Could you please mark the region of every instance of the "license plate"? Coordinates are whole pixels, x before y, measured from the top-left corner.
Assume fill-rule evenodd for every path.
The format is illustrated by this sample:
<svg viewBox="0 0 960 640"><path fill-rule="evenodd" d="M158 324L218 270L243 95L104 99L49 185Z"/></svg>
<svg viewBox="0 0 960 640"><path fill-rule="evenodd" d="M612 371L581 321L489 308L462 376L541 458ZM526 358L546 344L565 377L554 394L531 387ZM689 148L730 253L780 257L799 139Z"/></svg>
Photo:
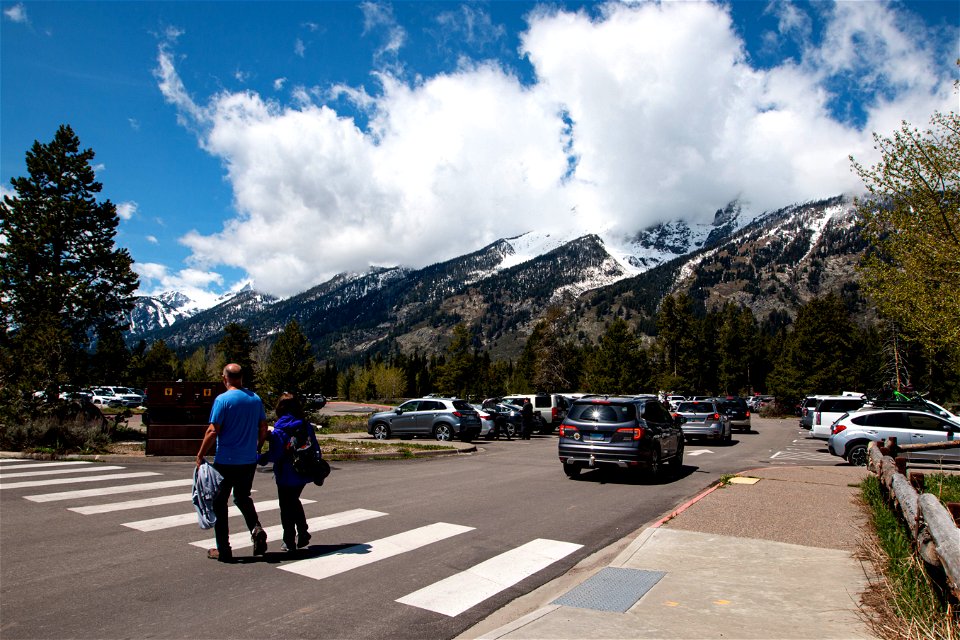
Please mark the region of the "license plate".
<svg viewBox="0 0 960 640"><path fill-rule="evenodd" d="M604 440L604 434L595 432L591 432L593 433L590 433L590 440L598 441L603 440Z"/></svg>

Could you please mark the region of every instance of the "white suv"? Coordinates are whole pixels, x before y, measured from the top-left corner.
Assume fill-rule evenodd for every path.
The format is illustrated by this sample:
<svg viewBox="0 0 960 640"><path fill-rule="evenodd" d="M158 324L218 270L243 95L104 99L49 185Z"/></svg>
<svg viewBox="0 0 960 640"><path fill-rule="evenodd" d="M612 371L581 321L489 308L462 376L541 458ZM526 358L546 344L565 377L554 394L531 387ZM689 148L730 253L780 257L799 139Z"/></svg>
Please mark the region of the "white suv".
<svg viewBox="0 0 960 640"><path fill-rule="evenodd" d="M531 401L535 413L541 417L544 426L540 428L540 433L549 434L561 423L566 416L570 402L565 396L558 394L551 394L539 393L537 394L515 394L503 397L502 401L522 407L525 399Z"/></svg>
<svg viewBox="0 0 960 640"><path fill-rule="evenodd" d="M811 429L811 437L826 440L830 438L832 424L843 415L861 408L866 403L866 396L849 392L836 396L821 396L814 413Z"/></svg>

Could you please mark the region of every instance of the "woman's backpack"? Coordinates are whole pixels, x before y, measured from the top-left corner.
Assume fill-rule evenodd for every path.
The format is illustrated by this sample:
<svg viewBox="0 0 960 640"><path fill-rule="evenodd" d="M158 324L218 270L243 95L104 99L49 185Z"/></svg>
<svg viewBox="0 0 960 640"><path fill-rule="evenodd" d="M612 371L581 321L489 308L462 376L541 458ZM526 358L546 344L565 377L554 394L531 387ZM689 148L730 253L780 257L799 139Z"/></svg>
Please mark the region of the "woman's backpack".
<svg viewBox="0 0 960 640"><path fill-rule="evenodd" d="M322 457L322 452L318 445L314 446L315 440L310 438L308 433L304 431L301 437L292 437L290 443L293 455L292 464L294 471L304 477L311 478L315 485L322 486L331 470L330 466Z"/></svg>

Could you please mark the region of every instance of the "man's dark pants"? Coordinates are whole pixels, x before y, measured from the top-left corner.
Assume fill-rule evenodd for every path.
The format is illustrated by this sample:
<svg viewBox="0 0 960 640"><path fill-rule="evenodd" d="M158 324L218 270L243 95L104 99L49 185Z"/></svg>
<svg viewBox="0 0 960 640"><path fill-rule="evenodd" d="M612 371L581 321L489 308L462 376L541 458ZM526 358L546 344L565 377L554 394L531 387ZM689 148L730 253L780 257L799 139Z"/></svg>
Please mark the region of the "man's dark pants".
<svg viewBox="0 0 960 640"><path fill-rule="evenodd" d="M259 523L258 516L253 501L250 496L256 471L256 463L239 465L215 463L213 466L223 477L217 493L213 502L214 513L216 517L214 528L217 548L221 553L230 549L228 515L228 501L232 490L235 504L243 515L248 530L252 531Z"/></svg>

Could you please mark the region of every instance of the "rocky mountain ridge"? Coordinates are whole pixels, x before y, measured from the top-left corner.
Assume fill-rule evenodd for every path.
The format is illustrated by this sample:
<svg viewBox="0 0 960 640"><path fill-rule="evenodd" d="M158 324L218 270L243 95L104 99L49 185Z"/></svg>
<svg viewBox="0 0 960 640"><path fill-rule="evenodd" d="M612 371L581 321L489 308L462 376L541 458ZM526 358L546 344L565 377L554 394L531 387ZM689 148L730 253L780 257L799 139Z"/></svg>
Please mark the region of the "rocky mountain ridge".
<svg viewBox="0 0 960 640"><path fill-rule="evenodd" d="M319 352L349 358L374 350L404 349L435 353L443 348L453 326L461 322L472 328L477 346L506 357L516 353L537 320L554 304L570 317L569 329L582 339L597 335L611 314L627 309L641 330L654 315L660 299L673 290L688 290L698 303L711 308L729 302L749 306L759 318L774 310L791 315L800 303L824 291L840 289L855 280L854 266L863 247L855 226L855 215L849 200L839 198L785 207L743 222L737 202L717 211L711 224L663 223L623 240L591 234L568 238L534 232L496 241L472 253L420 269L376 267L363 274L343 274L283 301L248 290L214 307L138 334L147 340L162 339L179 351L218 341L227 322L239 322L248 327L254 340L267 339L295 318Z"/></svg>

